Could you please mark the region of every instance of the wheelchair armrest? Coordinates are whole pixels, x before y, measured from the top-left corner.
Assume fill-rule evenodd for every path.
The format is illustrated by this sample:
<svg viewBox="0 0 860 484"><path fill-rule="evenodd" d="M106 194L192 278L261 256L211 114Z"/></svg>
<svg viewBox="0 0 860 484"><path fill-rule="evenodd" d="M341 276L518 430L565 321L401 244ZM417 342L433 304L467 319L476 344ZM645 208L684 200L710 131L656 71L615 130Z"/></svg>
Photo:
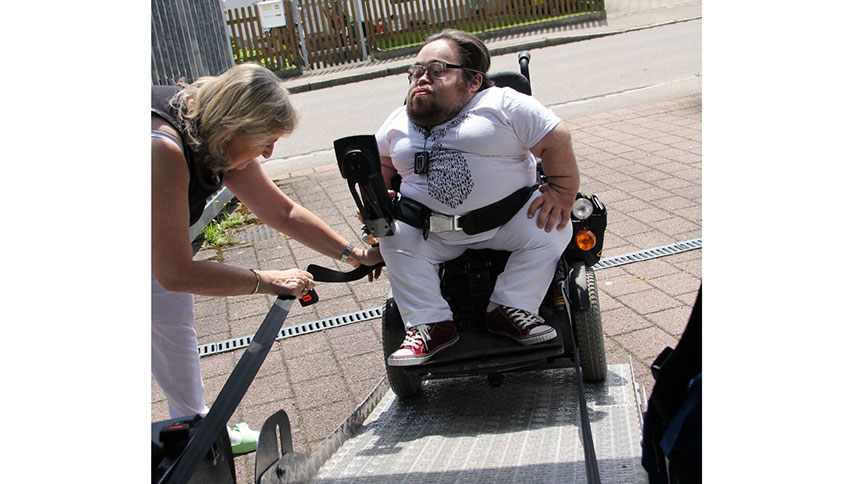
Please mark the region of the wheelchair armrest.
<svg viewBox="0 0 860 484"><path fill-rule="evenodd" d="M394 208L382 175L380 158L374 135L358 135L338 139L334 141L335 153L342 177L347 179L351 193L367 228L372 235L376 237L389 235L393 233Z"/></svg>

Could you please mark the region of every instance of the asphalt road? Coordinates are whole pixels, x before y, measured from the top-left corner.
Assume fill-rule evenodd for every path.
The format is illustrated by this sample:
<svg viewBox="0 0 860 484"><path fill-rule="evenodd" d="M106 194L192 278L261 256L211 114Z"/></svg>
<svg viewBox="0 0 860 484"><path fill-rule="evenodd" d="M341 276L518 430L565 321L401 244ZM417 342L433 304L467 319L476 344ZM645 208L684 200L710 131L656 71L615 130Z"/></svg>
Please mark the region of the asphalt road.
<svg viewBox="0 0 860 484"><path fill-rule="evenodd" d="M531 74L534 96L563 118L631 105L684 96L701 90L702 53L702 22L698 20L562 45L532 50ZM358 134L372 134L392 110L403 102L407 87L406 76L391 76L295 94L291 98L300 115L300 121L295 131L277 143L272 158L265 164L269 173L297 170L332 162L332 141L340 137ZM517 69L516 53L493 57L491 72Z"/></svg>

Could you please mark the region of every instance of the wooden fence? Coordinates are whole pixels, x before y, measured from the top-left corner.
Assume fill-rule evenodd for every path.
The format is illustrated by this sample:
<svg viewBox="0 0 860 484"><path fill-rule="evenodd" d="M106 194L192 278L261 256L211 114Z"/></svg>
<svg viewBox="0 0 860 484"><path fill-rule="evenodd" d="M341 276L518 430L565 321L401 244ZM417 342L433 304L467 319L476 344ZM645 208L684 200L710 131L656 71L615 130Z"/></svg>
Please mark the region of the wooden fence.
<svg viewBox="0 0 860 484"><path fill-rule="evenodd" d="M278 70L293 68L313 69L344 64L364 60L373 55L388 50L421 43L426 36L446 28L455 28L477 33L584 13L605 11L604 0L304 0L282 0L286 26L263 30L258 6L229 10L226 14L235 63L254 61Z"/></svg>
<svg viewBox="0 0 860 484"><path fill-rule="evenodd" d="M273 70L286 70L301 64L299 41L294 34L296 30L285 27L280 27L264 30L260 21L260 14L257 5L238 9L228 10L226 22L230 33L232 51L236 64L252 61L266 66ZM291 10L285 9L285 15L288 27L295 25Z"/></svg>
<svg viewBox="0 0 860 484"><path fill-rule="evenodd" d="M428 35L450 27L476 33L577 14L604 10L603 0L421 0L402 1L382 0L362 0L365 12L371 15L373 28L369 29L369 44L374 51L384 50L421 42Z"/></svg>

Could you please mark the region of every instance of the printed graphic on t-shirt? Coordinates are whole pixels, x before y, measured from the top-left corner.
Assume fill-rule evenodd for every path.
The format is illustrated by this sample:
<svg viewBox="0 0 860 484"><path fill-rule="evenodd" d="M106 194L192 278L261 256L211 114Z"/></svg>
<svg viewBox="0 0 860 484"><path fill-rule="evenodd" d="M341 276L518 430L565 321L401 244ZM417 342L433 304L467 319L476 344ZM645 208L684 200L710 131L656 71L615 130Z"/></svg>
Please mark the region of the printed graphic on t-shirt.
<svg viewBox="0 0 860 484"><path fill-rule="evenodd" d="M429 194L435 199L454 209L463 204L468 197L474 185L468 165L462 153L449 150L432 150L430 154L430 167L428 180Z"/></svg>
<svg viewBox="0 0 860 484"><path fill-rule="evenodd" d="M441 141L450 130L458 126L469 117L469 113L463 113L442 127L431 131L429 138L431 142L428 181L429 195L436 200L452 208L456 208L464 203L474 187L474 181L468 163L461 152L448 149L444 149Z"/></svg>

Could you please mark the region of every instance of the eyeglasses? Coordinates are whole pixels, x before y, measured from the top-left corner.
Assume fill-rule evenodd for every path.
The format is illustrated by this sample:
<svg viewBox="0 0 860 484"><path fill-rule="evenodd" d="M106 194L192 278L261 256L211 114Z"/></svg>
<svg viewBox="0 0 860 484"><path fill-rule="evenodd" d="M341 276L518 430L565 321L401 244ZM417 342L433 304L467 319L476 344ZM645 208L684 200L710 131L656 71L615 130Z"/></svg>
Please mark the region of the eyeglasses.
<svg viewBox="0 0 860 484"><path fill-rule="evenodd" d="M446 63L438 61L434 61L427 64L428 65L414 64L409 66L407 70L409 81L410 82L423 76L426 72L431 80L437 79L443 75L448 68L456 68L478 73L482 73L480 71L460 65Z"/></svg>

